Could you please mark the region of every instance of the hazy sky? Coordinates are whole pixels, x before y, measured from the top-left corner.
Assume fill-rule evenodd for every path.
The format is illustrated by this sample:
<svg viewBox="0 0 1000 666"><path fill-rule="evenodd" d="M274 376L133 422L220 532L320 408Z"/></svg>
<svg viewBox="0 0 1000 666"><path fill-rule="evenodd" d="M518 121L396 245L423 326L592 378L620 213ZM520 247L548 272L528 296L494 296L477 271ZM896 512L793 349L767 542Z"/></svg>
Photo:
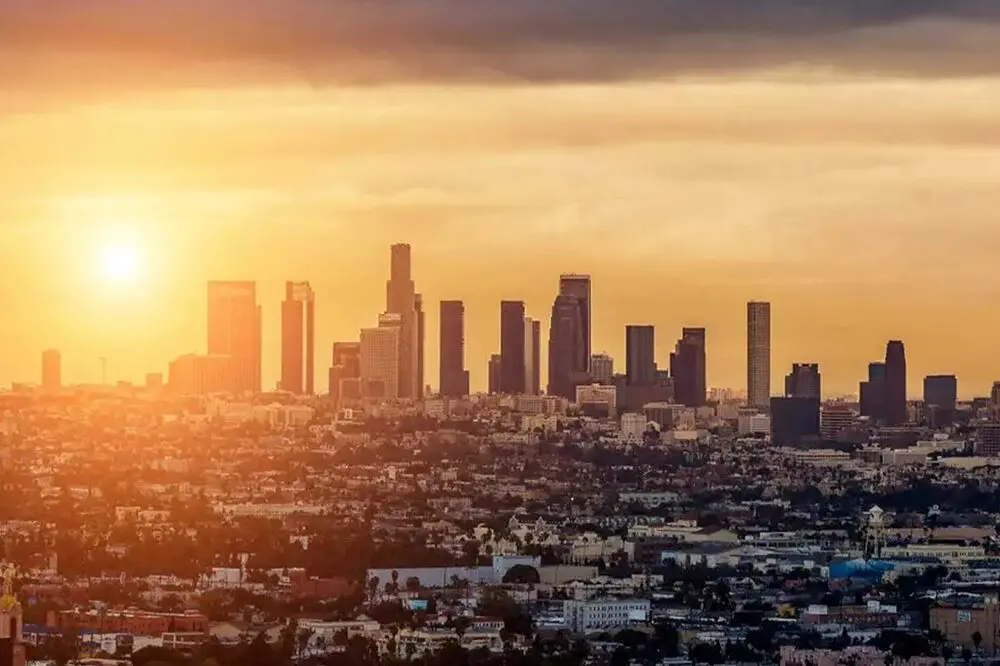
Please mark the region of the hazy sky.
<svg viewBox="0 0 1000 666"><path fill-rule="evenodd" d="M485 387L487 355L498 350L500 298L522 299L546 331L559 272L590 272L594 277L595 346L624 363L624 324L655 323L662 365L683 325L708 326L709 385L744 388L746 299L773 301L773 389L792 362L820 362L827 393L855 392L868 362L881 356L888 337L906 340L913 396L924 374L955 372L963 395L983 394L1000 374L1000 206L1000 4L992 0L613 0L387 0L183 0L161 3L0 0L0 250L5 288L0 291L0 380L37 381L42 348L61 348L67 382L95 381L104 355L112 377L139 380L146 371L164 371L170 357L205 349L205 280L257 279L265 314L265 382L277 379L279 306L284 279L309 279L318 293L318 376L323 387L331 342L355 338L384 305L390 242L409 241L414 247L414 273L428 313L427 379L437 386L437 301L455 298L467 301L467 362L475 388ZM101 274L101 254L115 244L139 248L146 266L135 282L117 285Z"/></svg>

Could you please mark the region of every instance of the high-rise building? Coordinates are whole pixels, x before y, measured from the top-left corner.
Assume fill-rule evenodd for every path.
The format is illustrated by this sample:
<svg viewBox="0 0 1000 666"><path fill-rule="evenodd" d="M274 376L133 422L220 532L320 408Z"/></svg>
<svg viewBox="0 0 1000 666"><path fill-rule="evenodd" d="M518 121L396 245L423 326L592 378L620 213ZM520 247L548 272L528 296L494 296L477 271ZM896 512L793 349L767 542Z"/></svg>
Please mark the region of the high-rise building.
<svg viewBox="0 0 1000 666"><path fill-rule="evenodd" d="M400 333L402 329L402 316L396 313L387 313L381 316L378 327L361 329L360 338L360 356L362 392L365 397L391 399L400 398L399 391Z"/></svg>
<svg viewBox="0 0 1000 666"><path fill-rule="evenodd" d="M996 423L986 423L979 426L977 430L977 440L975 450L978 455L991 457L1000 456L1000 424Z"/></svg>
<svg viewBox="0 0 1000 666"><path fill-rule="evenodd" d="M856 416L854 410L845 405L829 405L821 407L821 436L823 440L836 440L843 431L853 427Z"/></svg>
<svg viewBox="0 0 1000 666"><path fill-rule="evenodd" d="M213 281L208 283L208 356L231 356L230 385L226 388L230 393L261 392L261 309L256 300L256 282Z"/></svg>
<svg viewBox="0 0 1000 666"><path fill-rule="evenodd" d="M528 387L528 392L532 395L541 395L541 379L540 374L541 362L540 321L532 319L531 325L532 372L532 382Z"/></svg>
<svg viewBox="0 0 1000 666"><path fill-rule="evenodd" d="M575 297L579 312L581 347L573 352L578 357L574 361L574 367L581 368L584 373L588 372L592 346L592 285L590 276L581 274L562 274L560 278L559 294ZM575 399L575 394L569 399Z"/></svg>
<svg viewBox="0 0 1000 666"><path fill-rule="evenodd" d="M655 360L655 328L650 325L627 325L626 330L626 381L630 385L652 386L656 381L657 366Z"/></svg>
<svg viewBox="0 0 1000 666"><path fill-rule="evenodd" d="M581 315L583 311L577 297L568 293L560 293L556 298L552 309L549 339L549 368L547 394L575 400L575 386L588 382L588 372L589 358L585 362L580 355L580 350L584 348L584 333Z"/></svg>
<svg viewBox="0 0 1000 666"><path fill-rule="evenodd" d="M885 371L885 419L888 426L904 425L908 421L907 410L907 380L905 351L903 342L896 340L888 341L886 352Z"/></svg>
<svg viewBox="0 0 1000 666"><path fill-rule="evenodd" d="M411 270L411 248L409 244L396 244L391 246L391 257L390 278L387 284L387 313L399 315L398 349L399 357L398 367L399 377L397 384L399 398L417 398L419 394L419 316L416 309L416 292Z"/></svg>
<svg viewBox="0 0 1000 666"><path fill-rule="evenodd" d="M747 304L747 381L748 401L751 406L763 408L768 406L770 397L771 315L769 302L752 301Z"/></svg>
<svg viewBox="0 0 1000 666"><path fill-rule="evenodd" d="M877 422L885 420L886 399L885 388L886 366L884 362L871 362L868 367L868 379L860 384L860 410L861 416L868 417Z"/></svg>
<svg viewBox="0 0 1000 666"><path fill-rule="evenodd" d="M513 395L525 393L525 360L526 356L525 347L525 305L523 301L501 301L500 326L501 330L500 341L501 370L500 375L500 392Z"/></svg>
<svg viewBox="0 0 1000 666"><path fill-rule="evenodd" d="M425 380L425 369L424 365L425 359L425 314L423 308L423 298L421 294L416 294L415 299L415 306L417 326L417 357L416 361L417 365L417 397L422 398L426 387Z"/></svg>
<svg viewBox="0 0 1000 666"><path fill-rule="evenodd" d="M771 442L777 446L794 446L809 441L818 439L821 431L820 408L820 399L813 397L775 397L770 400L771 422Z"/></svg>
<svg viewBox="0 0 1000 666"><path fill-rule="evenodd" d="M953 424L957 403L957 377L953 375L931 375L924 378L924 414L928 423L936 428Z"/></svg>
<svg viewBox="0 0 1000 666"><path fill-rule="evenodd" d="M315 361L315 296L309 282L286 282L286 297L282 305L282 324L281 389L292 393L312 395L315 391L314 381Z"/></svg>
<svg viewBox="0 0 1000 666"><path fill-rule="evenodd" d="M525 347L525 389L524 393L529 394L534 394L533 388L536 383L535 373L538 366L538 361L536 358L537 350L534 343L534 338L537 321L530 317L526 317L524 323Z"/></svg>
<svg viewBox="0 0 1000 666"><path fill-rule="evenodd" d="M62 387L61 353L57 350L47 350L42 353L42 387L45 392L50 393L55 393L60 391Z"/></svg>
<svg viewBox="0 0 1000 666"><path fill-rule="evenodd" d="M170 363L168 371L168 385L171 393L178 396L201 396L217 393L230 393L234 384L233 373L245 371L245 368L238 366L234 357L227 355L201 355L189 354L177 358Z"/></svg>
<svg viewBox="0 0 1000 666"><path fill-rule="evenodd" d="M814 363L794 363L791 371L785 378L785 397L821 398L821 376L818 364Z"/></svg>
<svg viewBox="0 0 1000 666"><path fill-rule="evenodd" d="M335 342L332 349L332 361L329 373L329 393L331 401L334 405L338 405L345 400L357 400L363 397L361 381L361 342Z"/></svg>
<svg viewBox="0 0 1000 666"><path fill-rule="evenodd" d="M502 393L502 354L492 354L489 360L488 369L488 394L495 395Z"/></svg>
<svg viewBox="0 0 1000 666"><path fill-rule="evenodd" d="M590 374L592 382L604 385L611 385L614 374L614 359L607 353L591 354L590 369Z"/></svg>
<svg viewBox="0 0 1000 666"><path fill-rule="evenodd" d="M440 302L440 335L439 382L441 396L457 398L469 395L469 374L465 367L465 346L464 305L462 301L450 300Z"/></svg>
<svg viewBox="0 0 1000 666"><path fill-rule="evenodd" d="M685 327L682 331L682 337L678 341L670 360L671 374L674 379L675 401L689 407L699 407L706 403L707 391L706 368L706 329Z"/></svg>

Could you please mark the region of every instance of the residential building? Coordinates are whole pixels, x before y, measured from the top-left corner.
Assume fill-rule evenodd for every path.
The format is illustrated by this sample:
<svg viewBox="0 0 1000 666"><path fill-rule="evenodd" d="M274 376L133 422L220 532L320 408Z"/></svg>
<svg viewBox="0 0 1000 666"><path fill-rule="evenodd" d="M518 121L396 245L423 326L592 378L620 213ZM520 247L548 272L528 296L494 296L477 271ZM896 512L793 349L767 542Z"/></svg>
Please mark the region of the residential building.
<svg viewBox="0 0 1000 666"><path fill-rule="evenodd" d="M589 600L565 600L563 613L567 627L571 632L583 634L624 629L635 623L643 623L649 621L651 602L647 599L627 599L606 598Z"/></svg>

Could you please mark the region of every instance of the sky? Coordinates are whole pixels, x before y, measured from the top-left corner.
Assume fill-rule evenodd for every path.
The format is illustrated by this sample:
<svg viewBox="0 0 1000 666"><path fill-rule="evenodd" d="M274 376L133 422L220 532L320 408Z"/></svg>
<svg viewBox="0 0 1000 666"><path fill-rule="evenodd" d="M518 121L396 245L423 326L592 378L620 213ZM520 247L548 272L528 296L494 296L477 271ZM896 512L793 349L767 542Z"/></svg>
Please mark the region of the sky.
<svg viewBox="0 0 1000 666"><path fill-rule="evenodd" d="M1000 375L1000 285L995 260L1000 254L1000 4L992 0L528 0L176 0L166 3L0 0L0 260L3 270L0 382L39 380L41 350L62 349L66 382L97 382L104 357L111 379L140 380L179 354L205 351L205 281L212 279L256 279L264 309L265 384L278 379L280 303L284 280L310 280L317 293L317 375L324 388L330 345L374 324L384 301L391 242L412 243L415 281L428 309L427 380L437 386L438 300L463 299L467 310L467 363L474 388L485 388L488 355L498 350L500 299L521 299L546 330L560 272L591 273L594 281L594 346L624 364L624 325L656 324L658 361L664 366L682 325L708 327L708 382L715 387L745 388L745 301L757 298L773 302L772 389L794 362L820 362L826 394L855 393L869 361L882 357L888 338L906 341L911 394L917 397L925 374L956 373L962 396L983 395ZM105 256L123 246L141 263L135 276L109 276Z"/></svg>

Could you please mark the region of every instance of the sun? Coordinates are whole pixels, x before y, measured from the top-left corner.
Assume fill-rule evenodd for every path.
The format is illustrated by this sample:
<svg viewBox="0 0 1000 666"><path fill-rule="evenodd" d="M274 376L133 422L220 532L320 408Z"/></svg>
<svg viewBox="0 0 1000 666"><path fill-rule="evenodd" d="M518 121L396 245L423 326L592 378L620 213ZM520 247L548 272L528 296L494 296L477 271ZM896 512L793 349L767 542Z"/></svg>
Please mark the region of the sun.
<svg viewBox="0 0 1000 666"><path fill-rule="evenodd" d="M140 252L137 247L123 244L116 244L103 248L100 260L100 267L104 278L113 283L129 283L135 281L139 276L141 268Z"/></svg>

